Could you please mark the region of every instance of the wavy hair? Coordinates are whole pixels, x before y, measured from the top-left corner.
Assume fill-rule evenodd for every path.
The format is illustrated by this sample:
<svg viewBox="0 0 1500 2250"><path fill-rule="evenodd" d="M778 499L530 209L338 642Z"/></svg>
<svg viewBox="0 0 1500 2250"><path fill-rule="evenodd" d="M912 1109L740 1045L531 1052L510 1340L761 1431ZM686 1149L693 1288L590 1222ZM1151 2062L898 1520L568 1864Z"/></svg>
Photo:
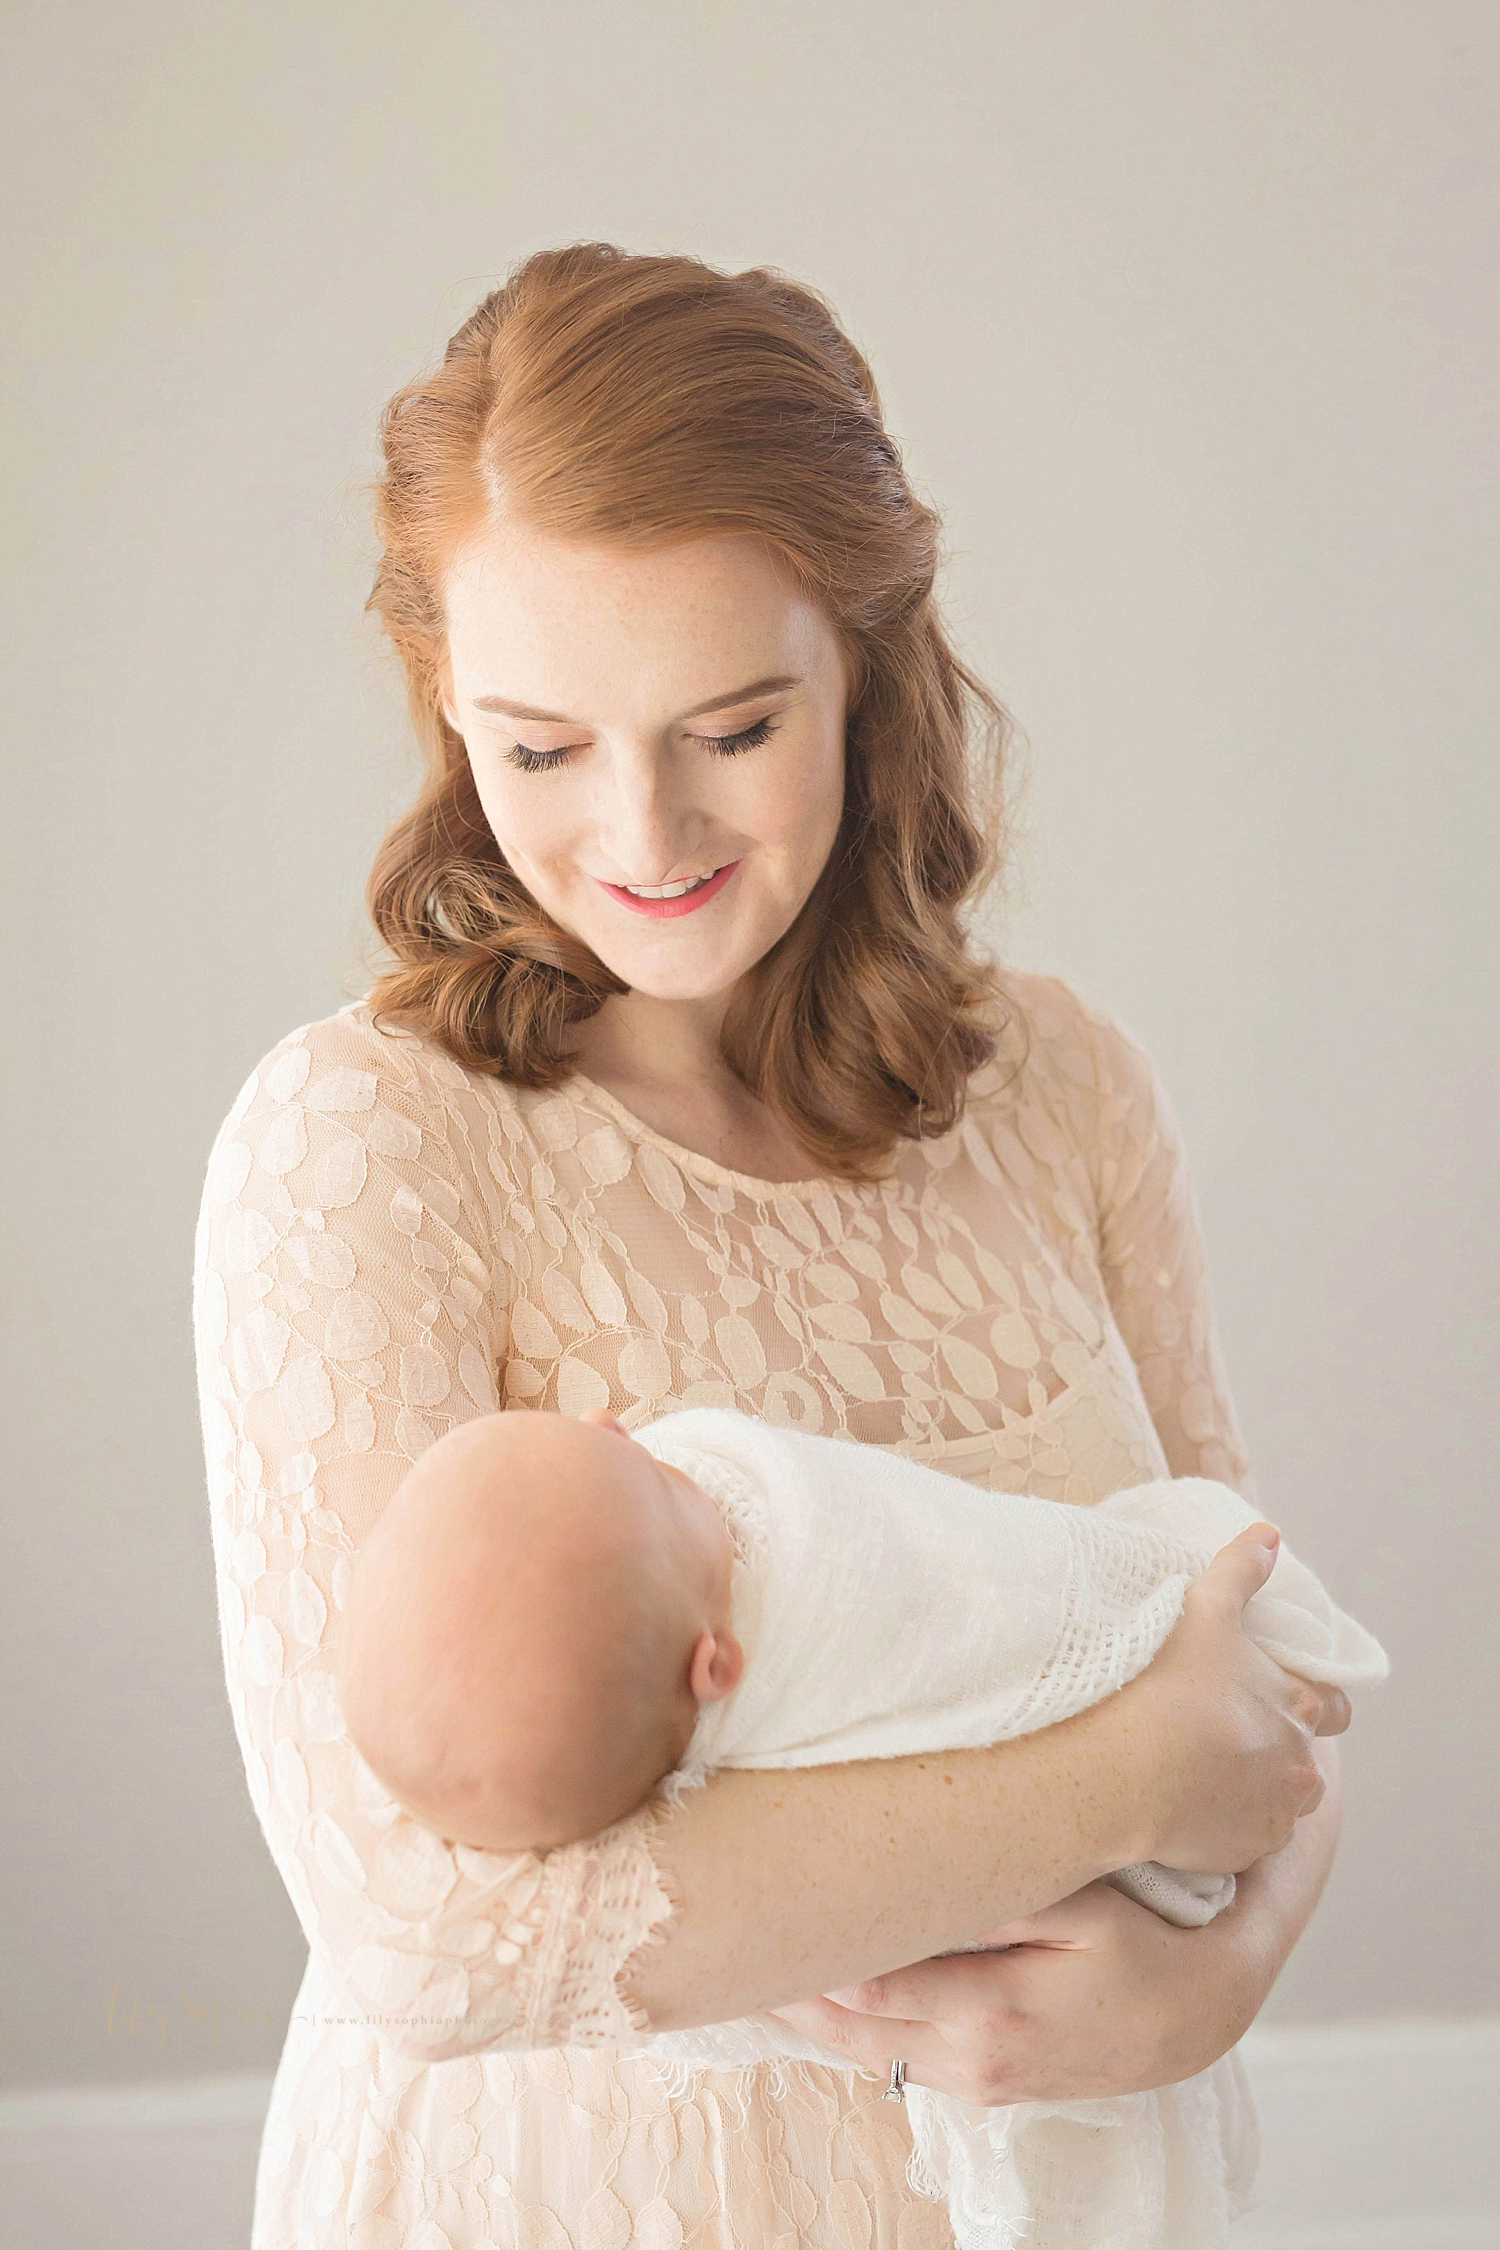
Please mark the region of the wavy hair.
<svg viewBox="0 0 1500 2250"><path fill-rule="evenodd" d="M465 1067L538 1089L563 1083L573 1067L567 1033L627 986L536 903L507 864L479 805L462 737L447 723L444 579L459 546L499 509L558 537L642 547L709 532L758 534L829 618L851 660L843 818L827 863L795 922L734 989L721 1036L726 1063L829 1173L867 1179L884 1167L896 1141L946 1132L961 1115L968 1076L994 1053L1003 1016L996 971L971 953L960 917L996 874L1005 711L949 647L933 602L939 524L908 483L868 366L820 296L766 267L727 275L687 256L637 256L600 243L533 254L453 334L440 367L399 391L380 420L385 472L374 490L382 556L368 605L399 654L427 772L418 800L382 842L368 886L369 912L395 963L372 987L375 1012L430 1036Z"/></svg>

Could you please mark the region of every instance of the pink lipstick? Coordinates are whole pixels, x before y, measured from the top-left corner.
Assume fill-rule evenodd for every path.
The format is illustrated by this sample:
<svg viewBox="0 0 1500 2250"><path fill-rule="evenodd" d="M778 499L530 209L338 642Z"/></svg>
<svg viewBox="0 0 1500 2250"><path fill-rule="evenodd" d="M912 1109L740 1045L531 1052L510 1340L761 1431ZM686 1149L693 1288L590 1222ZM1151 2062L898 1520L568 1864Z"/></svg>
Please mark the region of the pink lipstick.
<svg viewBox="0 0 1500 2250"><path fill-rule="evenodd" d="M693 912L722 890L740 863L736 860L720 867L713 875L693 889L671 898L642 897L621 886L597 879L603 889L624 906L637 914L658 918L678 917Z"/></svg>

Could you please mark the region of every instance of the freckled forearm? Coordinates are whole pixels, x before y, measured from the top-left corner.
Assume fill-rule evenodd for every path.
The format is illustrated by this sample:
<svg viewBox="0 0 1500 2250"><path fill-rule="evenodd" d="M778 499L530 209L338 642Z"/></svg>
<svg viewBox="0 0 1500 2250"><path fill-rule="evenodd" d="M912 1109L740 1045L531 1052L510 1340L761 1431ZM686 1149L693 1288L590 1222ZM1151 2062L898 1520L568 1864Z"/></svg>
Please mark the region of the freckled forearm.
<svg viewBox="0 0 1500 2250"><path fill-rule="evenodd" d="M861 1761L789 1772L720 1774L660 1823L654 1845L661 1877L678 1910L668 1931L633 1961L622 1984L656 2029L672 2029L778 2006L876 1975L964 1943L976 1930L1035 1911L1074 1891L1132 1855L1124 1841L1133 1810L1094 1734L1100 1723L1092 1711L1030 1736L945 1757Z"/></svg>

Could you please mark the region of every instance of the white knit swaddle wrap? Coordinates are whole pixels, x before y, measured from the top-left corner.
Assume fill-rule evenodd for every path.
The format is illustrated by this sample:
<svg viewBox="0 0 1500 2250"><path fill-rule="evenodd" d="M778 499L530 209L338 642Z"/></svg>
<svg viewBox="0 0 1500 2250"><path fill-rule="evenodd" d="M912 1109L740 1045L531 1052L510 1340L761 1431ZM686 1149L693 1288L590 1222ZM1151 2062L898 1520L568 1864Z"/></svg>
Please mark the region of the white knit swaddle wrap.
<svg viewBox="0 0 1500 2250"><path fill-rule="evenodd" d="M1088 1510L976 1488L880 1449L775 1428L726 1409L690 1409L632 1433L653 1453L683 1469L719 1503L738 1544L732 1608L747 1667L734 1693L703 1711L683 1766L662 1787L673 1800L719 1767L782 1768L984 1746L1061 1722L1123 1686L1148 1664L1176 1623L1188 1582L1256 1515L1228 1488L1197 1479L1135 1487ZM913 2185L947 2204L958 2250L1214 2250L1247 2193L1256 2157L1254 2116L1237 2054L1190 2081L1148 2093L1091 2101L982 2108L908 2084ZM1350 1687L1384 1678L1388 1662L1372 1637L1331 1603L1318 1580L1283 1547L1266 1586L1246 1607L1246 1630L1279 1663L1311 1680ZM643 2049L687 2082L698 2071L786 2061L842 2062L774 2018L764 2016L653 2037ZM1233 1877L1182 1874L1149 1864L1111 1878L1130 1895L1181 1925L1207 1922L1233 1898Z"/></svg>

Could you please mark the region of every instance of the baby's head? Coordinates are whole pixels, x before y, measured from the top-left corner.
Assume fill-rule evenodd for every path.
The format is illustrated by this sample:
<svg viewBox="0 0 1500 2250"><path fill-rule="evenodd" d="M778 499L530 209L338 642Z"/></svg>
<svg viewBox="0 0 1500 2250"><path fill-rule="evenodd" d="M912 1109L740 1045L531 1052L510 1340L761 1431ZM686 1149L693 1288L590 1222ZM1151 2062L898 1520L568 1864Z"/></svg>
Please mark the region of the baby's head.
<svg viewBox="0 0 1500 2250"><path fill-rule="evenodd" d="M604 1414L573 1420L549 1414L509 1411L462 1425L431 1447L409 1473L359 1555L345 1608L340 1687L349 1730L367 1763L411 1814L449 1839L497 1850L546 1847L589 1835L632 1811L683 1757L701 1705L727 1695L740 1676L742 1653L729 1628L733 1547L718 1508L684 1473L656 1459Z"/></svg>

